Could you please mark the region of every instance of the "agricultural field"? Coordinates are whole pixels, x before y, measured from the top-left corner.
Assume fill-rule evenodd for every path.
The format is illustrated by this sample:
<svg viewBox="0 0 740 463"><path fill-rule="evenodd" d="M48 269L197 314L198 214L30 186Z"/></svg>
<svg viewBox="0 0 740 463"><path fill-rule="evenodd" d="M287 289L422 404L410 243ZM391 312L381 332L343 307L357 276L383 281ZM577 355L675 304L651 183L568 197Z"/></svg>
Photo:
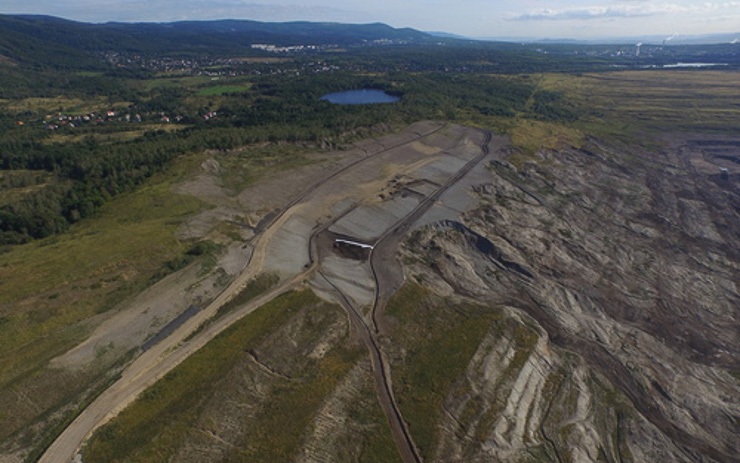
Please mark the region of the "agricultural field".
<svg viewBox="0 0 740 463"><path fill-rule="evenodd" d="M561 75L543 75L540 82L541 87L565 93L572 102L579 107L583 116L583 127L594 130L599 126L611 125L615 133L631 134L640 131L654 133L661 130L671 129L679 131L706 131L732 133L740 129L740 107L734 103L740 96L740 89L736 83L738 74L731 71L671 71L648 70L644 71L627 71L597 74Z"/></svg>
<svg viewBox="0 0 740 463"><path fill-rule="evenodd" d="M199 96L217 96L248 91L250 89L250 85L219 85L217 86L212 86L201 88L195 93Z"/></svg>
<svg viewBox="0 0 740 463"><path fill-rule="evenodd" d="M27 114L38 115L53 114L51 115L63 114L80 115L92 112L101 112L107 109L125 107L131 103L116 101L112 101L103 97L91 97L79 98L72 97L58 96L56 97L34 97L15 100L7 100L0 102L0 109L8 113L17 113L22 116Z"/></svg>

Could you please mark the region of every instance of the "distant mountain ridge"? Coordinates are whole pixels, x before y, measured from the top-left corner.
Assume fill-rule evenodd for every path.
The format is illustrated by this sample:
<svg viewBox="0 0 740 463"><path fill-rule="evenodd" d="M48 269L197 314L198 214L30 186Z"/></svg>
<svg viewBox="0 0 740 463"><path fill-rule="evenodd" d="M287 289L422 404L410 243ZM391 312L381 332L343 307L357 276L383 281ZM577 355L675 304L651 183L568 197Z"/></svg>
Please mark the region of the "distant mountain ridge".
<svg viewBox="0 0 740 463"><path fill-rule="evenodd" d="M335 44L341 46L356 45L379 40L387 40L402 43L423 43L438 40L427 34L410 28L397 29L381 23L365 24L352 24L305 22L273 23L244 20L189 21L166 23L128 23L112 22L100 24L78 22L49 16L21 15L0 15L0 54L22 61L28 51L39 51L41 56L47 55L42 50L48 48L64 54L74 55L76 51L88 52L113 50L140 53L200 53L216 55L232 54L250 49L252 44L271 44L279 46Z"/></svg>

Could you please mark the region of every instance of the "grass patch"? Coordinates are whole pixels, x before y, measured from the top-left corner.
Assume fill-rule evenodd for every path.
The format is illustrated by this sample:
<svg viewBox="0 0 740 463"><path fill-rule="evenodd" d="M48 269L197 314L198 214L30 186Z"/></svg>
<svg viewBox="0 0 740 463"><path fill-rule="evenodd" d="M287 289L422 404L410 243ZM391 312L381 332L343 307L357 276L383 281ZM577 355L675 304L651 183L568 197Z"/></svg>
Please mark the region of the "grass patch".
<svg viewBox="0 0 740 463"><path fill-rule="evenodd" d="M130 85L139 88L144 91L148 92L153 90L171 88L180 88L191 92L198 97L204 97L219 96L231 93L248 91L252 86L252 84L247 77L224 77L196 76L174 76L167 74L163 74L155 78L144 81L130 81Z"/></svg>
<svg viewBox="0 0 740 463"><path fill-rule="evenodd" d="M362 355L362 350L358 348L347 350L339 348L329 353L320 363L317 371L301 382L284 382L275 390L258 417L254 433L247 443L251 448L247 457L247 461L264 462L293 461L300 447L301 437L325 399L336 387L339 379L345 376Z"/></svg>
<svg viewBox="0 0 740 463"><path fill-rule="evenodd" d="M214 231L215 231L232 241L239 242L245 241L240 232L241 228L240 226L233 223L227 222L219 222L219 224L214 227Z"/></svg>
<svg viewBox="0 0 740 463"><path fill-rule="evenodd" d="M234 192L239 192L256 181L272 173L291 169L317 162L317 159L308 157L307 154L314 152L317 148L297 144L277 143L267 143L246 147L240 150L218 155L216 158L223 169L222 180L224 186Z"/></svg>
<svg viewBox="0 0 740 463"><path fill-rule="evenodd" d="M540 76L540 83L543 88L563 93L580 108L584 116L583 121L574 125L590 132L617 135L628 135L632 132L658 132L665 129L682 130L737 131L740 127L740 108L726 103L740 99L740 89L736 83L740 74L735 71L666 71L651 70L604 73L590 73L577 76L561 74L548 74Z"/></svg>
<svg viewBox="0 0 740 463"><path fill-rule="evenodd" d="M0 256L0 304L6 305L1 314L5 321L0 327L0 388L24 372L30 372L83 339L87 330L79 323L101 311L101 307L109 307L148 285L152 277L163 268L164 264L188 249L188 245L177 240L174 234L183 219L201 210L202 206L198 199L171 193L171 187L183 177L191 174L200 161L194 156L182 160L167 173L157 175L135 192L115 198L103 207L99 216L76 223L67 233L23 245L8 247Z"/></svg>
<svg viewBox="0 0 740 463"><path fill-rule="evenodd" d="M196 95L201 96L218 96L228 94L248 91L252 85L222 85L220 86L206 87L199 89L196 93Z"/></svg>
<svg viewBox="0 0 740 463"><path fill-rule="evenodd" d="M60 420L46 431L25 459L26 462L36 462L54 441L95 399L106 390L120 378L120 374L110 374L105 377L97 384L86 392L82 400L77 400L74 407ZM119 364L124 365L134 358L136 350L131 350L119 360Z"/></svg>
<svg viewBox="0 0 740 463"><path fill-rule="evenodd" d="M478 306L454 304L434 296L427 290L415 283L406 283L389 301L387 313L399 319L399 329L393 336L408 353L402 364L394 366L394 388L398 402L412 434L425 459L433 459L439 420L443 410L443 403L454 383L464 372L483 338L502 315L499 310L491 310Z"/></svg>
<svg viewBox="0 0 740 463"><path fill-rule="evenodd" d="M394 294L387 305L386 313L398 319L400 323L405 325L418 319L418 314L415 309L420 308L431 294L429 290L418 284L405 284L401 289Z"/></svg>
<svg viewBox="0 0 740 463"><path fill-rule="evenodd" d="M273 300L230 327L147 390L115 419L97 431L83 451L85 461L167 461L187 438L205 402L214 392L218 384L245 355L245 351L255 348L301 310L339 310L339 308L322 302L310 290L285 294ZM361 354L361 349L348 350L337 348L332 350L312 368L307 368L305 375L295 381L280 380L265 403L256 427L256 438L250 440L245 448L251 449L248 461L287 461L293 456L300 443L302 433L327 395L349 370ZM244 452L240 452L240 460L244 461Z"/></svg>
<svg viewBox="0 0 740 463"><path fill-rule="evenodd" d="M228 302L219 308L215 318L222 316L238 307L243 305L249 301L275 287L279 281L279 275L271 273L263 273L250 280L246 287L240 291L237 295Z"/></svg>
<svg viewBox="0 0 740 463"><path fill-rule="evenodd" d="M525 154L530 155L541 149L557 149L566 146L571 146L580 147L584 141L584 135L580 130L561 124L550 122L539 121L532 119L519 118L515 125L510 131L511 139L513 144L521 149Z"/></svg>
<svg viewBox="0 0 740 463"><path fill-rule="evenodd" d="M64 133L55 133L42 140L42 143L46 145L69 143L79 143L91 138L100 144L110 144L129 141L139 138L144 134L145 130L131 130L129 131L123 131L104 133L76 133L72 132Z"/></svg>
<svg viewBox="0 0 740 463"><path fill-rule="evenodd" d="M196 87L202 85L206 85L212 82L212 77L206 76L174 77L164 74L162 76L144 81L143 88L145 91L149 91L159 88L181 88ZM140 81L133 81L132 84L141 86Z"/></svg>
<svg viewBox="0 0 740 463"><path fill-rule="evenodd" d="M403 461L398 451L397 446L392 437L391 431L386 417L379 405L375 394L374 389L369 398L375 402L374 413L365 421L360 421L373 423L375 427L372 432L364 432L365 439L360 454L356 459L361 463L375 463L379 462L388 463L399 463Z"/></svg>
<svg viewBox="0 0 740 463"><path fill-rule="evenodd" d="M241 57L239 58L234 58L238 61L245 63L279 63L290 62L294 60L290 58L272 57Z"/></svg>
<svg viewBox="0 0 740 463"><path fill-rule="evenodd" d="M115 129L118 131L92 132L77 133L73 129L65 133L57 132L41 140L41 143L46 144L79 143L91 138L100 144L111 144L130 141L140 138L148 132L162 131L172 132L185 129L191 126L183 124L154 124L128 123L125 125L120 125ZM132 126L133 129L129 130Z"/></svg>
<svg viewBox="0 0 740 463"><path fill-rule="evenodd" d="M205 321L185 339L186 341L191 339L216 320L226 314L243 305L277 285L279 281L279 276L271 273L262 273L249 281L245 288L240 291L236 296L220 307L215 315Z"/></svg>
<svg viewBox="0 0 740 463"><path fill-rule="evenodd" d="M103 76L104 73L99 71L79 71L75 73L75 74L82 77L98 77Z"/></svg>
<svg viewBox="0 0 740 463"><path fill-rule="evenodd" d="M68 233L14 247L0 256L1 275L0 286L0 303L7 303L30 295L37 294L70 282L127 266L133 266L143 270L150 264L171 256L185 246L175 238L174 233L184 218L200 211L201 203L195 198L172 193L170 189L177 179L176 175L164 175L153 179L134 193L119 196L104 206L97 217L85 220L73 225Z"/></svg>
<svg viewBox="0 0 740 463"><path fill-rule="evenodd" d="M168 275L184 268L198 259L202 260L201 273L204 274L211 270L216 265L218 255L222 253L225 246L214 242L210 240L204 240L196 242L185 252L166 262L163 268L152 277L152 281L156 281Z"/></svg>
<svg viewBox="0 0 740 463"><path fill-rule="evenodd" d="M53 174L45 171L23 170L14 170L0 171L0 206L16 203L29 194L43 189L59 181Z"/></svg>
<svg viewBox="0 0 740 463"><path fill-rule="evenodd" d="M92 112L99 112L116 108L126 107L131 104L127 102L112 102L103 97L87 98L73 98L61 96L55 97L38 97L13 100L7 100L0 103L0 107L9 113L25 113L38 114L42 113L53 114L59 113L67 115L80 115Z"/></svg>

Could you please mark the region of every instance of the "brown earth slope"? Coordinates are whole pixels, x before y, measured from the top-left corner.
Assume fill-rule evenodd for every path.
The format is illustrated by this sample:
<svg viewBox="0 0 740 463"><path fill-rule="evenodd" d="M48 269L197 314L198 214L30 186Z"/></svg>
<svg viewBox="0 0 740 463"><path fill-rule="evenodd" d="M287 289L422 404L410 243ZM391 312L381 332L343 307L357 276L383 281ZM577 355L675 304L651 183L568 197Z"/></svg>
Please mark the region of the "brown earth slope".
<svg viewBox="0 0 740 463"><path fill-rule="evenodd" d="M738 316L739 214L738 178L739 140L713 137L674 136L659 152L591 140L581 149L542 150L524 162L507 158L489 164L491 181L477 187L481 206L459 222L442 222L416 233L405 252L406 261L420 261L407 270L439 294L458 293L504 317L476 339L477 349L444 394L425 456L428 461L738 461ZM397 345L395 366L403 377L400 399L412 418L414 389L420 387L414 351L424 346L424 337L456 336L439 296L430 295L411 305L419 311L418 317L399 317L389 344ZM411 309L397 301L390 313ZM423 425L409 418L411 430Z"/></svg>

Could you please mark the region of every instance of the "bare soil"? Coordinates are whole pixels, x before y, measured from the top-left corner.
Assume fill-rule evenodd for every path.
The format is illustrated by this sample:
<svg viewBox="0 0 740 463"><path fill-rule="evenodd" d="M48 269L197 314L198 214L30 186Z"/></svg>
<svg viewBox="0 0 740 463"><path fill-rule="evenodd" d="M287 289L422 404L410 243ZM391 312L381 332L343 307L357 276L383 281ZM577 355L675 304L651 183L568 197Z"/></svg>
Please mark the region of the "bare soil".
<svg viewBox="0 0 740 463"><path fill-rule="evenodd" d="M410 270L437 288L451 287L477 301L506 305L528 324L534 323L540 334L539 355L529 354L526 362L510 367L518 352L500 339L482 350L460 383L462 390L447 397L448 417L440 426L441 438L435 461L451 461L464 454L469 461L524 458L537 451L558 461L595 459L602 449L612 459L736 462L737 404L729 398L738 395L736 321L740 304L737 275L740 220L738 216L737 138L675 134L659 152L592 139L585 148L544 151L517 169L506 156L490 164L490 182L478 188L480 206L460 223L440 223L421 232L406 259L420 259L433 265L413 265ZM459 438L460 426L471 439Z"/></svg>

